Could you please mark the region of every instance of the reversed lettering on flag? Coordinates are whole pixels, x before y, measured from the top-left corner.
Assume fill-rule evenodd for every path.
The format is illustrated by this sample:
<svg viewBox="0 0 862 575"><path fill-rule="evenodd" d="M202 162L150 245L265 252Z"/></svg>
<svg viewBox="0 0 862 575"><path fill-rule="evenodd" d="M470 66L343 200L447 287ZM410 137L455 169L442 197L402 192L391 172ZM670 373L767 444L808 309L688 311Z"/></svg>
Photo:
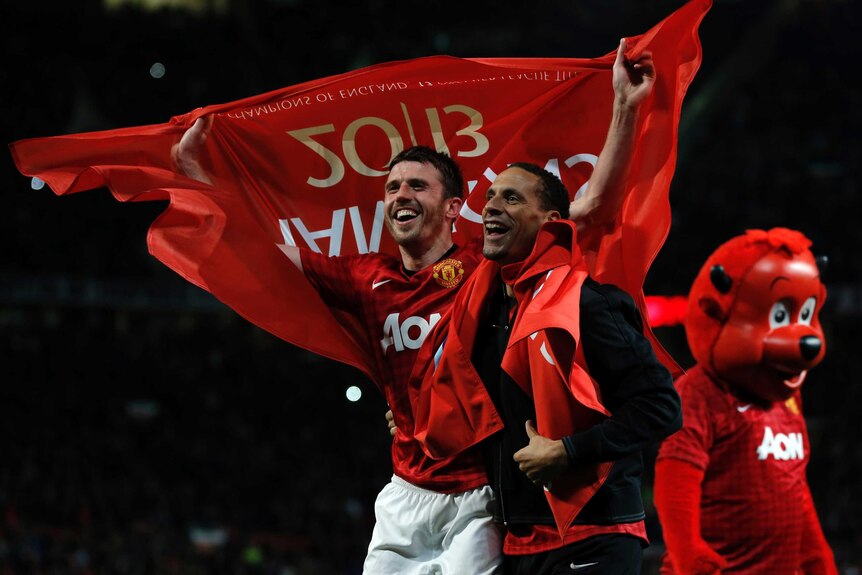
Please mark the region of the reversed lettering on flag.
<svg viewBox="0 0 862 575"><path fill-rule="evenodd" d="M373 377L373 361L350 318L328 308L278 246L297 246L334 256L378 251L398 255L393 239L383 231L381 198L390 159L404 148L420 143L448 153L461 164L469 193L455 227L456 241L463 244L481 233L480 218L486 190L495 175L515 161L534 162L558 174L572 193L582 193L607 132L613 106L612 69L616 46L608 46L609 52L601 58L504 58L466 59L438 56L380 64L231 102L202 107L160 124L18 141L9 146L20 173L44 180L59 195L106 187L121 201L170 200L167 208L152 224L147 237L150 253L189 281L207 290L251 322L296 345L355 366ZM627 39L631 57L649 49L656 66L656 88L641 112L627 197L613 229L585 231L577 240L596 280L615 284L634 295L643 310L642 284L649 266L667 236L670 224L669 187L673 175L681 102L702 60L697 28L711 4L710 0L690 1L642 35ZM176 170L170 152L187 129L200 117L212 118L210 130L198 161L211 182L198 181ZM403 332L401 322L391 325L391 346L414 345L425 324Z"/></svg>

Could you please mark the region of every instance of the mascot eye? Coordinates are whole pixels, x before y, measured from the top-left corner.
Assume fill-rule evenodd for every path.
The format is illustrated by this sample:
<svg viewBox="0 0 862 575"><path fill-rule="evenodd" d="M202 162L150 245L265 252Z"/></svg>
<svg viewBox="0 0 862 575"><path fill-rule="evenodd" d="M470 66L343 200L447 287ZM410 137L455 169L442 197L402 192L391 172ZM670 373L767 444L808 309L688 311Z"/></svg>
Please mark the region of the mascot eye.
<svg viewBox="0 0 862 575"><path fill-rule="evenodd" d="M804 303L800 310L798 322L804 325L810 325L813 318L816 306L816 297L809 297Z"/></svg>
<svg viewBox="0 0 862 575"><path fill-rule="evenodd" d="M772 307L769 318L770 326L771 329L784 326L789 325L790 321L790 315L786 305L784 302L776 302Z"/></svg>

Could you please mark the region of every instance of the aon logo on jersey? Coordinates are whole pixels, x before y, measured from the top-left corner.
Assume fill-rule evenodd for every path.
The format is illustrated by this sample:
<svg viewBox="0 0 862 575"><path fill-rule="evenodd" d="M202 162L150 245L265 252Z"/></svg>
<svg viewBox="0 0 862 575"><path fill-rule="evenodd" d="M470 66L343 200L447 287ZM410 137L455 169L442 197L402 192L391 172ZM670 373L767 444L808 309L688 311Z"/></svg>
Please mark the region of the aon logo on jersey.
<svg viewBox="0 0 862 575"><path fill-rule="evenodd" d="M784 461L795 459L804 459L803 437L801 433L788 433L790 434L779 433L775 434L770 426L766 426L763 439L761 444L757 449L758 460L765 460L771 455L777 460Z"/></svg>
<svg viewBox="0 0 862 575"><path fill-rule="evenodd" d="M395 351L401 352L407 349L419 349L432 328L441 318L440 313L432 313L427 320L418 316L411 316L401 322L399 313L391 313L385 320L383 328L384 336L380 341L384 355L390 346L394 346Z"/></svg>

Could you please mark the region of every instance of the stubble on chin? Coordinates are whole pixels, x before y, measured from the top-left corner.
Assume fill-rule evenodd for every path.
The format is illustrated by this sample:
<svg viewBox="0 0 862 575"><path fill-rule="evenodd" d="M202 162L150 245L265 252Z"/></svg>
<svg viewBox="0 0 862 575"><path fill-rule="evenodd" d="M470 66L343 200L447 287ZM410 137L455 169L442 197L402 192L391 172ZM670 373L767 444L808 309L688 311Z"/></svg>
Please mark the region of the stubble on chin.
<svg viewBox="0 0 862 575"><path fill-rule="evenodd" d="M490 246L483 246L482 252L483 258L493 261L497 261L502 255L499 248L494 247Z"/></svg>

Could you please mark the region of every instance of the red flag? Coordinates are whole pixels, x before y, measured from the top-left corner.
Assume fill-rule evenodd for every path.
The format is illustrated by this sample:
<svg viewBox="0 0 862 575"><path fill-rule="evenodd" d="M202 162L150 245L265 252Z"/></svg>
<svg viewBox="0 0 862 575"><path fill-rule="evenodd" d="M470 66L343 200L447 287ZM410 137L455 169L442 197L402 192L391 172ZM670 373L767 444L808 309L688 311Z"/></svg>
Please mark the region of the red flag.
<svg viewBox="0 0 862 575"><path fill-rule="evenodd" d="M463 59L441 56L381 64L229 103L203 107L160 124L19 141L9 145L20 173L41 178L59 195L106 187L121 201L169 200L169 205L149 228L149 252L186 279L208 291L251 322L281 338L316 353L356 366L373 377L370 362L351 319L327 308L279 249L277 244L303 245L330 255L396 250L383 227L382 198L388 160L402 148L418 143L448 151L462 167L471 192L455 228L458 242L481 233L478 217L489 182L512 161L531 161L557 172L574 194L587 180L607 132L613 100L611 72L615 51L596 59ZM670 226L668 191L674 168L680 106L702 58L696 30L712 0L692 0L641 36L628 39L630 57L650 49L658 72L654 93L641 114L636 155L621 219L612 230L597 230L581 242L596 279L617 284L634 295L644 310L642 287L647 270L666 237ZM175 172L169 150L196 119L207 114L214 118L202 161L214 185L199 183ZM676 364L655 344L667 364Z"/></svg>

